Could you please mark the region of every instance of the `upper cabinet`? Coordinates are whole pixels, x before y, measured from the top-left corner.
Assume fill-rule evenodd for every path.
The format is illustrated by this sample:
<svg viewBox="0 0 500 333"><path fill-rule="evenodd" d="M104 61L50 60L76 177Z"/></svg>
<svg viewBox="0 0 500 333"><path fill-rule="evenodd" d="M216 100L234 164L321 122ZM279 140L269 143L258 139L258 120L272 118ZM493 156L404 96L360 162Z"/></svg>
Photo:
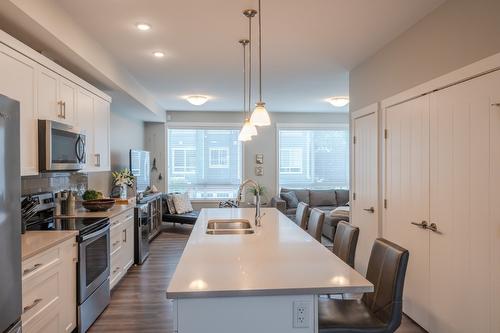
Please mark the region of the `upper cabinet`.
<svg viewBox="0 0 500 333"><path fill-rule="evenodd" d="M85 171L110 171L109 131L110 121L110 108L111 98L86 82L0 30L0 94L16 100L20 102L21 136L21 176L34 175L39 174L38 139L38 120L41 119L59 122L82 130L86 136L87 143Z"/></svg>
<svg viewBox="0 0 500 333"><path fill-rule="evenodd" d="M37 123L37 116L35 98L36 85L35 83L37 68L37 63L2 44L0 44L0 94L7 96L20 102L20 119L21 167L21 175L34 175L38 174L38 146Z"/></svg>

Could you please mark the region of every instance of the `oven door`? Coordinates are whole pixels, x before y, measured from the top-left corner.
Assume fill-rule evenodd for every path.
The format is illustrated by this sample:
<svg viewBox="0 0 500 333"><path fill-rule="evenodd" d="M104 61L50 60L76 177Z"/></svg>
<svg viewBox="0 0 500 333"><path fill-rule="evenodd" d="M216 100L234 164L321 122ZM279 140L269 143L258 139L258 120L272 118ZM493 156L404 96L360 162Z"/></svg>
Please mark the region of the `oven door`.
<svg viewBox="0 0 500 333"><path fill-rule="evenodd" d="M39 149L40 167L42 171L80 170L85 166L86 160L86 137L77 130L72 127L52 121L43 120L39 120Z"/></svg>
<svg viewBox="0 0 500 333"><path fill-rule="evenodd" d="M78 278L78 283L79 293L78 291L79 304L81 304L103 283L108 279L110 271L110 226L106 225L105 227L88 235L84 235L80 237L79 251Z"/></svg>

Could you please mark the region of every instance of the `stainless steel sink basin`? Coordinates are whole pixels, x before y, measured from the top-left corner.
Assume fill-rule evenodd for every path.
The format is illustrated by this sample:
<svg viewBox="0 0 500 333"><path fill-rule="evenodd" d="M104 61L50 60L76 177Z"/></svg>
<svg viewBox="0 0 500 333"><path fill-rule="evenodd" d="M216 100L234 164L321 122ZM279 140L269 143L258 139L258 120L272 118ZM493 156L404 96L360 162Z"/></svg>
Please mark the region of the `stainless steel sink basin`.
<svg viewBox="0 0 500 333"><path fill-rule="evenodd" d="M249 229L213 229L211 230L207 230L206 233L210 235L236 235L253 234L255 230Z"/></svg>
<svg viewBox="0 0 500 333"><path fill-rule="evenodd" d="M251 229L251 225L249 221L248 220L240 219L222 219L218 220L210 220L207 224L207 230L228 229Z"/></svg>
<svg viewBox="0 0 500 333"><path fill-rule="evenodd" d="M207 228L206 233L210 235L238 235L253 234L254 232L249 221L245 219L215 219L213 220L209 220L207 224Z"/></svg>

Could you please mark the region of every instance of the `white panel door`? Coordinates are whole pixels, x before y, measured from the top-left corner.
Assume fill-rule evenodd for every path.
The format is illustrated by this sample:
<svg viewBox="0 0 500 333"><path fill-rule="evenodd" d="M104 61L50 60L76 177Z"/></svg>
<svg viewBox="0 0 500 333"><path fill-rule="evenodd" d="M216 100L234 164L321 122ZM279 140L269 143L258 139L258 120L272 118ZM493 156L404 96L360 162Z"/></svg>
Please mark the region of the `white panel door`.
<svg viewBox="0 0 500 333"><path fill-rule="evenodd" d="M355 258L355 269L363 275L366 275L367 266L373 244L379 233L378 222L378 187L377 176L378 172L377 161L377 116L376 111L353 119L352 126L355 142L353 146L353 192L356 196L355 200L351 200L351 223L360 229Z"/></svg>
<svg viewBox="0 0 500 333"><path fill-rule="evenodd" d="M63 118L60 121L69 125L73 125L76 124L77 116L76 110L77 92L78 90L76 85L70 81L60 76L59 81L59 93L60 99L63 103L62 107L63 115L62 113Z"/></svg>
<svg viewBox="0 0 500 333"><path fill-rule="evenodd" d="M494 223L498 226L498 217L494 220L492 206L499 206L500 196L491 196L500 186L499 178L490 177L492 164L490 149L490 139L495 139L495 134L490 134L490 119L496 115L491 106L493 100L500 86L500 73L493 73L439 91L431 96L431 179L431 191L430 222L435 224L438 232L430 232L430 295L429 304L432 315L429 328L431 332L500 332L492 329L492 316L498 317L498 313L491 313L490 302L497 302L500 294L492 294L498 286L498 279L493 281L492 269L500 265L497 254L491 254L497 258L496 262L491 261L490 251L498 248L498 230L496 239L491 237L491 231L495 231ZM500 132L500 127L491 128L492 132Z"/></svg>
<svg viewBox="0 0 500 333"><path fill-rule="evenodd" d="M36 83L35 85L36 69L36 64L29 59L5 46L0 43L0 94L4 95L20 102L20 125L21 175L34 175L38 174L38 134L37 115L35 101Z"/></svg>
<svg viewBox="0 0 500 333"><path fill-rule="evenodd" d="M424 328L428 328L429 312L428 304L429 276L429 231L411 223L417 224L428 221L429 213L429 96L424 96L387 109L385 113L386 128L389 136L385 141L385 180L384 189L387 206L384 210L383 237L400 245L409 250L410 254L405 283L404 294L404 311Z"/></svg>

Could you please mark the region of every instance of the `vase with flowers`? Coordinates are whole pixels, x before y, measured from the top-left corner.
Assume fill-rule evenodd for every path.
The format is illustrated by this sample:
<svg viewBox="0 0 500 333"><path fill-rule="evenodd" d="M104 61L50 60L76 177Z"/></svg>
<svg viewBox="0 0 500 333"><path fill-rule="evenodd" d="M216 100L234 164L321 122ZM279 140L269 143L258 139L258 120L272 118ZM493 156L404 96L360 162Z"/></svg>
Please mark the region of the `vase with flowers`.
<svg viewBox="0 0 500 333"><path fill-rule="evenodd" d="M132 187L134 184L135 179L128 168L125 168L119 171L112 172L113 184L120 187L120 199L127 199L127 189L128 187Z"/></svg>

